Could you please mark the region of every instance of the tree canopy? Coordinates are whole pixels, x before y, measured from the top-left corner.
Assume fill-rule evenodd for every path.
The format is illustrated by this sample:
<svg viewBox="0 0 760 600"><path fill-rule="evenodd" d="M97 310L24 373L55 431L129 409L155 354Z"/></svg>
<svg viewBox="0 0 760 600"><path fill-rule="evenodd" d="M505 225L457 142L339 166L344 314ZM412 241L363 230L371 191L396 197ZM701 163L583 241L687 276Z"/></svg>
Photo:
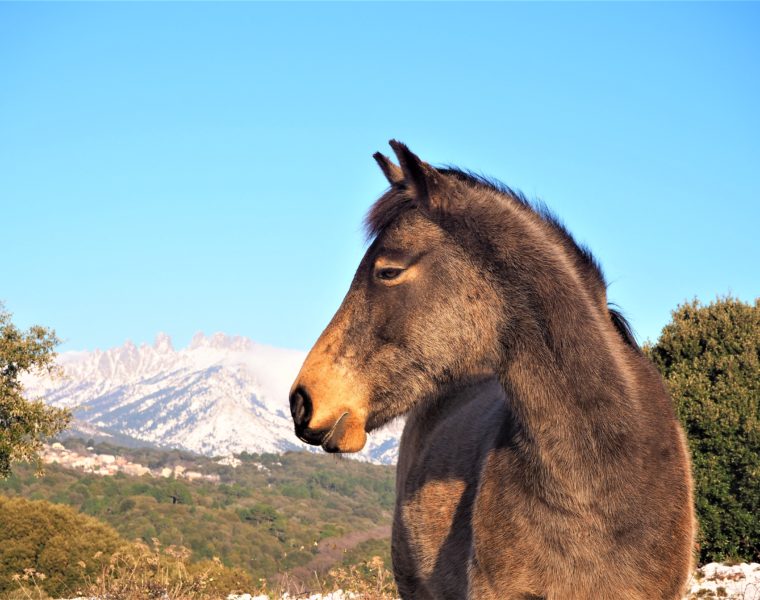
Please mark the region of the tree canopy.
<svg viewBox="0 0 760 600"><path fill-rule="evenodd" d="M43 501L31 501L20 498L0 497L0 592L8 592L20 586L15 580L21 575L31 576L45 582L41 585L49 593L57 595L76 592L75 587L88 577L94 578L112 553L124 542L112 528L90 517L76 513L72 508Z"/></svg>
<svg viewBox="0 0 760 600"><path fill-rule="evenodd" d="M760 555L760 298L752 306L728 296L705 306L696 301L681 305L673 313L672 322L665 327L657 344L647 349L649 355L664 376L672 394L677 412L685 428L692 456L697 512L700 523L700 560L705 562L730 558L756 561Z"/></svg>
<svg viewBox="0 0 760 600"><path fill-rule="evenodd" d="M42 401L27 400L23 394L23 386L20 379L23 374L43 370L51 373L55 371L54 359L56 355L54 349L59 342L54 331L40 326L34 326L23 332L11 322L11 316L0 303L0 479L10 475L12 462L21 460L36 462L39 467L38 453L44 437L55 435L67 426L70 416L67 410L46 406Z"/></svg>

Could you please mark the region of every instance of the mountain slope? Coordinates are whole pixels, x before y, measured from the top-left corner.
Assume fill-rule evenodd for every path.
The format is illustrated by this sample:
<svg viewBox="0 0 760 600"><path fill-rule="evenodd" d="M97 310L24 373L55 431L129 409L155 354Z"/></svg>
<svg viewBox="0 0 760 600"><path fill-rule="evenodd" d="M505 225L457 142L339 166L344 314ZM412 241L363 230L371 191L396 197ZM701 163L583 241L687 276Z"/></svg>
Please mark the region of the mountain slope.
<svg viewBox="0 0 760 600"><path fill-rule="evenodd" d="M319 450L301 443L294 435L287 399L289 389L305 357L303 352L268 347L239 336L197 334L187 348L175 351L168 335L159 334L153 345L135 346L132 342L104 351L63 353L58 360L64 372L64 378L31 377L24 381L28 397L40 397L50 404L71 408L75 418L74 428L81 433L103 437L118 436L156 445L180 448L208 455L248 452L281 452L289 450ZM401 424L397 423L371 435L360 457L375 462L389 464L396 461Z"/></svg>

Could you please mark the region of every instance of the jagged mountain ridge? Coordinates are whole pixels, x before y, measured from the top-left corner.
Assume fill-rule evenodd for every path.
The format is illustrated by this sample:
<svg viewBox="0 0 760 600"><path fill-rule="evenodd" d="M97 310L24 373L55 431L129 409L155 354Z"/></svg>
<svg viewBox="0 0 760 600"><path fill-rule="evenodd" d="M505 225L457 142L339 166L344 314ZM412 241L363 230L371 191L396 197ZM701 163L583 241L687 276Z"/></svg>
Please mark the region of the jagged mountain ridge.
<svg viewBox="0 0 760 600"><path fill-rule="evenodd" d="M65 375L61 378L29 377L24 382L28 397L41 398L47 403L71 409L75 418L74 428L78 431L104 437L117 436L160 446L180 448L211 456L243 452L281 452L289 450L318 450L300 442L294 435L287 399L289 389L305 357L303 352L264 346L244 337L219 334L208 336L198 333L187 348L175 350L168 335L158 333L154 344L137 346L131 342L112 349L62 353L57 360ZM402 423L395 423L369 436L368 444L358 457L378 463L390 464L396 461Z"/></svg>

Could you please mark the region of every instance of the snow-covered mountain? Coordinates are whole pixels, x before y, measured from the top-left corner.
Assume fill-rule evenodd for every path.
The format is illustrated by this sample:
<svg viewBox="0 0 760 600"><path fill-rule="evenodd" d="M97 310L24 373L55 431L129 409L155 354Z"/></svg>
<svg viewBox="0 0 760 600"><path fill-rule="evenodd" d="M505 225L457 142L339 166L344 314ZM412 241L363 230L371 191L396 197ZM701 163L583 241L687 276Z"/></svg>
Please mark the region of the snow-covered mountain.
<svg viewBox="0 0 760 600"><path fill-rule="evenodd" d="M207 455L224 455L243 452L279 452L304 449L322 451L302 443L295 437L288 404L289 389L305 357L305 353L260 345L246 338L218 333L208 337L198 333L187 348L175 350L168 335L158 334L153 345L136 346L128 341L123 346L103 351L68 352L60 355L58 361L64 372L63 378L31 377L24 380L27 396L73 410L76 429L83 433L121 439L128 438L161 446L181 448ZM366 447L359 456L377 463L395 464L402 424L398 421L370 435Z"/></svg>

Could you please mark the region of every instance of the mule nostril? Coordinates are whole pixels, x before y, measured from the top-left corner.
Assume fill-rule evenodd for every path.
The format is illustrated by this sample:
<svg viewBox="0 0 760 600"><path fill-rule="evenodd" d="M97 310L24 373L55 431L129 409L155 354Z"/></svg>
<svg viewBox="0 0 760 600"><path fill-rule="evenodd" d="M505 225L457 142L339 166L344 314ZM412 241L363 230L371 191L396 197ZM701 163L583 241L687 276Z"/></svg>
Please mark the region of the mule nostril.
<svg viewBox="0 0 760 600"><path fill-rule="evenodd" d="M297 427L305 427L312 415L312 404L309 396L305 389L300 386L290 395L290 404L291 412L294 422Z"/></svg>

